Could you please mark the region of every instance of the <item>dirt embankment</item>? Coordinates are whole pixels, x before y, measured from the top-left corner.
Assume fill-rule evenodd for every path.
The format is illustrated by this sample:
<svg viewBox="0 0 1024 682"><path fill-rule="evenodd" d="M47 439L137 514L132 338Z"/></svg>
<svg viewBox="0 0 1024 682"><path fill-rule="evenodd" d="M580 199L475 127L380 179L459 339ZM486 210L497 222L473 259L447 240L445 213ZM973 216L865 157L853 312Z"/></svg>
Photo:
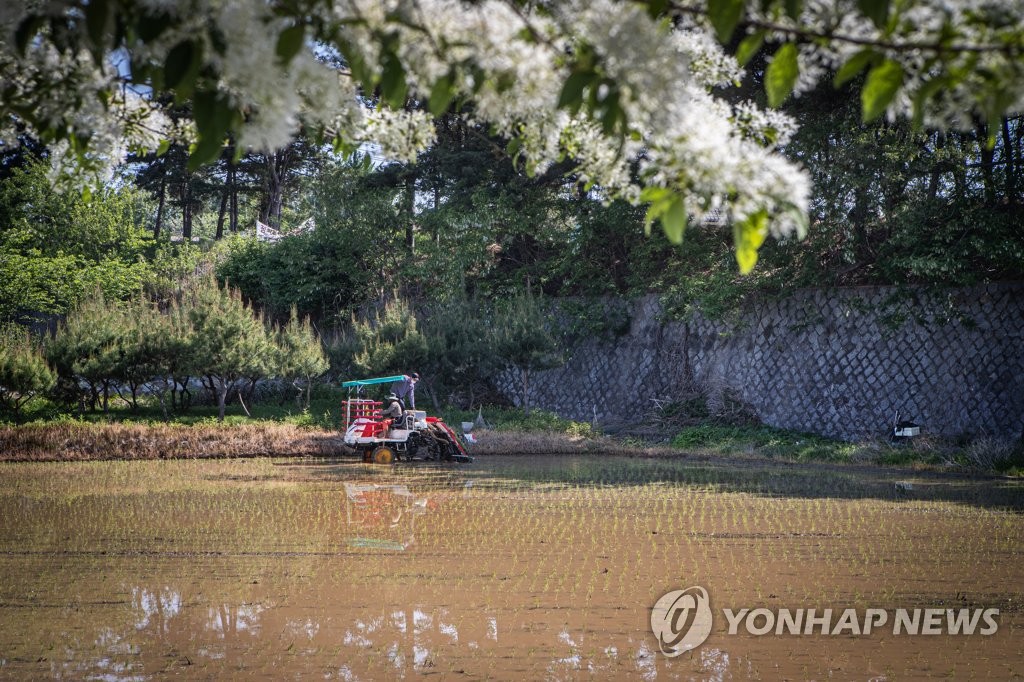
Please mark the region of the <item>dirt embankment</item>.
<svg viewBox="0 0 1024 682"><path fill-rule="evenodd" d="M342 443L342 433L274 423L223 426L92 424L60 423L0 427L0 461L39 461L136 460L265 456L343 456L355 453ZM619 453L631 449L609 439L589 440L552 432L523 433L517 432L484 431L472 449L473 454L487 455L528 454L576 454Z"/></svg>
<svg viewBox="0 0 1024 682"><path fill-rule="evenodd" d="M287 424L263 424L220 426L89 424L59 424L12 426L0 427L0 461L70 461L114 459L141 460L180 458L210 458L260 456L342 455L352 452L342 444L341 433L305 429Z"/></svg>

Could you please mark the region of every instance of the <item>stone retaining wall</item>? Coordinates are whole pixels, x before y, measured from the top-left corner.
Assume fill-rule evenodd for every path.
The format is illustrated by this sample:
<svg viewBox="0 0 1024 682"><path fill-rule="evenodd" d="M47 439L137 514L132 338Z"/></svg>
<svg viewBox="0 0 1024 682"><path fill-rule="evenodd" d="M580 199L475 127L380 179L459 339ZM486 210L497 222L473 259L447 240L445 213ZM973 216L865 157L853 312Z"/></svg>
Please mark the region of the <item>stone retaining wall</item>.
<svg viewBox="0 0 1024 682"><path fill-rule="evenodd" d="M883 287L801 291L785 299L754 302L732 323L714 322L698 317L687 322L663 322L657 297L650 296L629 303L630 331L612 340L585 339L567 351L568 362L561 368L536 372L531 380L531 404L573 419L615 424L649 413L656 399L670 402L696 385L708 393L712 406L726 394L747 403L765 424L848 439L886 436L896 412L922 425L922 433L946 436L968 435L1018 439L1024 428L1024 284L1000 284L930 294ZM508 373L499 379L499 389L517 403L514 377Z"/></svg>

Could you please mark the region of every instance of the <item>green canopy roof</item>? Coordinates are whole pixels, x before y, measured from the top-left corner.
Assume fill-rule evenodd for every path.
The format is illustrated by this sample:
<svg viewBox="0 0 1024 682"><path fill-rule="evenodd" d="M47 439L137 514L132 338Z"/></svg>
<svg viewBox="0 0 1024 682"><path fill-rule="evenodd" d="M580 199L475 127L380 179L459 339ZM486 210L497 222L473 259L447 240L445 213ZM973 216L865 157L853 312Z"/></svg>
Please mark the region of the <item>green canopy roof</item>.
<svg viewBox="0 0 1024 682"><path fill-rule="evenodd" d="M392 376L359 380L354 380L343 382L342 387L349 388L359 386L364 386L395 382L403 379L405 375L395 375L397 376Z"/></svg>

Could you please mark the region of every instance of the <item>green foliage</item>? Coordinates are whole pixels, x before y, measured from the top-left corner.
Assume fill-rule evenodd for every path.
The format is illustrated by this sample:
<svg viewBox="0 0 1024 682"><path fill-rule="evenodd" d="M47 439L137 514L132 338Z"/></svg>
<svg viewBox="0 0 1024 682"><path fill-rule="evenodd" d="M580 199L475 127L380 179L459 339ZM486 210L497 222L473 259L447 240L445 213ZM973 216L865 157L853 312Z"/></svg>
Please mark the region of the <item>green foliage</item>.
<svg viewBox="0 0 1024 682"><path fill-rule="evenodd" d="M99 402L105 411L109 410L111 397L116 394L133 409L138 409L139 391L157 375L165 373L178 354L185 355L185 350L171 332L172 326L166 317L159 314L154 307L142 298L127 302L109 302L98 292L77 306L60 326L57 335L46 344L46 354L55 367L60 378L58 397L68 402L87 401L92 408Z"/></svg>
<svg viewBox="0 0 1024 682"><path fill-rule="evenodd" d="M146 213L146 201L142 195L128 188L106 189L86 201L82 197L54 192L42 163L32 162L23 168L15 169L10 177L0 182L0 319L9 319L22 312L64 313L98 288L111 300L125 298L140 290L151 274L145 257L151 244L143 224Z"/></svg>
<svg viewBox="0 0 1024 682"><path fill-rule="evenodd" d="M55 191L47 174L48 168L43 162L31 161L23 167L14 169L9 177L0 182L0 223L5 245L16 248L30 245L46 255L75 254L90 262L112 259L128 262L135 260L150 243L149 235L143 224L149 207L143 195L127 187L105 189L86 200L82 196Z"/></svg>
<svg viewBox="0 0 1024 682"><path fill-rule="evenodd" d="M394 190L370 185L363 169L354 164L332 163L324 166L316 175L307 201L317 229L307 233L291 235L275 243L260 242L251 236L236 236L226 240L224 258L217 265L217 277L233 285L274 319L286 319L293 305L301 315L311 315L314 319L344 321L350 313L381 292L393 288L403 254Z"/></svg>
<svg viewBox="0 0 1024 682"><path fill-rule="evenodd" d="M314 329L308 317L299 318L297 308L293 306L288 323L275 331L278 354L277 375L292 380L299 392L299 397L304 409L309 409L313 380L327 371L329 363L320 338Z"/></svg>
<svg viewBox="0 0 1024 682"><path fill-rule="evenodd" d="M558 339L553 330L553 317L544 302L526 289L498 305L495 322L495 356L519 374L520 403L526 414L530 412L529 389L531 375L536 371L561 366L565 361Z"/></svg>
<svg viewBox="0 0 1024 682"><path fill-rule="evenodd" d="M13 325L0 326L0 406L18 417L24 405L37 396L51 389L56 381L56 375L46 360L38 343L30 337L28 331Z"/></svg>
<svg viewBox="0 0 1024 682"><path fill-rule="evenodd" d="M801 460L850 461L863 447L806 433L801 433L764 426L723 426L701 425L687 428L674 437L671 444L674 448L709 450L721 454L754 453L765 456Z"/></svg>
<svg viewBox="0 0 1024 682"><path fill-rule="evenodd" d="M296 312L283 328L269 329L261 315L254 313L235 288L221 287L210 277L192 283L189 288L160 308L142 296L127 302L107 302L100 292L75 307L46 348L47 357L56 368L62 385L57 395L67 402L85 402L93 409L99 402L106 413L111 395L117 395L134 411L139 409L141 393L155 397L165 418L180 396L182 408L187 406L189 377L202 377L218 403L218 419L224 420L227 397L245 380L251 382L274 376L290 379L303 389L303 404L309 406L312 380L327 370L327 360L318 336L314 333L308 319L299 319Z"/></svg>
<svg viewBox="0 0 1024 682"><path fill-rule="evenodd" d="M549 433L560 433L579 438L594 438L600 435L590 423L568 420L548 411L537 409L526 411L520 408L490 405L480 407L479 413L483 414L488 426L497 431L532 433L536 432ZM479 412L475 410L445 412L445 420L452 424L463 422L474 422Z"/></svg>
<svg viewBox="0 0 1024 682"><path fill-rule="evenodd" d="M227 397L242 378L254 380L273 374L275 369L276 352L271 338L261 316L255 315L238 290L228 287L221 288L209 278L202 286L197 286L187 293L184 308L193 332L193 342L190 349L194 356L196 373L208 378L215 390L219 409L218 419L223 420Z"/></svg>
<svg viewBox="0 0 1024 682"><path fill-rule="evenodd" d="M792 43L786 43L779 47L766 71L764 82L769 106L778 107L786 100L795 87L799 75L798 64L798 51L796 45Z"/></svg>
<svg viewBox="0 0 1024 682"><path fill-rule="evenodd" d="M156 245L150 264L150 274L145 289L150 298L163 302L172 300L186 290L198 272L206 271L211 267L218 256L217 251L205 251L198 246L188 242L161 242Z"/></svg>
<svg viewBox="0 0 1024 682"><path fill-rule="evenodd" d="M804 243L772 244L761 256L768 259L765 270L776 269L791 286L870 284L913 284L951 286L1020 278L1024 272L1024 214L1018 209L1024 199L1024 184L1016 170L1024 160L1021 119L1007 120L991 156L985 149L987 134L982 126L977 133L916 133L908 123L877 122L869 125L860 122L859 102L854 93L817 90L794 101L794 112L802 126L788 151L811 171L815 187L810 214L812 226ZM1009 159L1009 164L998 164L995 159Z"/></svg>
<svg viewBox="0 0 1024 682"><path fill-rule="evenodd" d="M109 406L109 399L119 377L125 373L121 362L125 348L126 324L128 320L120 303L108 303L99 291L92 296L82 301L59 327L57 335L46 344L46 355L60 376L60 394L69 401L87 400L92 408L100 401L105 412ZM88 392L82 396L80 388L84 385Z"/></svg>
<svg viewBox="0 0 1024 682"><path fill-rule="evenodd" d="M353 358L353 366L358 376L386 376L406 373L421 365L426 358L428 345L424 335L418 330L416 316L405 300L395 296L371 316L360 319L353 316L352 329L357 350Z"/></svg>
<svg viewBox="0 0 1024 682"><path fill-rule="evenodd" d="M426 354L419 366L422 377L420 384L431 399L436 409L440 409L442 402L451 402L454 396L464 396L466 405L472 406L475 401L476 389L485 383L497 367L489 312L483 304L466 299L454 299L431 305L423 318L427 321L422 326L426 344Z"/></svg>
<svg viewBox="0 0 1024 682"><path fill-rule="evenodd" d="M898 92L903 82L904 72L901 65L891 60L886 60L869 71L861 96L862 106L862 117L865 122L872 122L883 114Z"/></svg>
<svg viewBox="0 0 1024 682"><path fill-rule="evenodd" d="M559 319L562 334L567 343L596 339L613 340L628 333L630 329L631 321L627 302L620 299L601 298L597 299L581 298L566 298L558 301Z"/></svg>

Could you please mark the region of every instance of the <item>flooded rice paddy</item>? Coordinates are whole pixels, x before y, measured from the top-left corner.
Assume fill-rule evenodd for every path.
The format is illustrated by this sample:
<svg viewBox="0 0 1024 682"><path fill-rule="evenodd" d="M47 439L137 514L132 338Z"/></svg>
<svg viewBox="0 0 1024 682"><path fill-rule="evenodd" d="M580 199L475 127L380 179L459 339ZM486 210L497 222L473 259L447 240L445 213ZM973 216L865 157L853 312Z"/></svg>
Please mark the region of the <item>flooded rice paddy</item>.
<svg viewBox="0 0 1024 682"><path fill-rule="evenodd" d="M9 679L369 679L418 678L721 680L774 679L1011 679L1024 675L1024 532L1024 487L1014 481L852 468L713 460L526 456L478 458L474 465L377 467L351 461L253 460L9 464L0 468L0 678ZM722 609L747 609L887 610L889 622L867 634L751 634L743 624L732 635ZM698 648L670 659L651 632L651 607L665 592L692 586L706 588L714 618L711 634ZM897 609L999 609L994 635L893 634L892 619Z"/></svg>

